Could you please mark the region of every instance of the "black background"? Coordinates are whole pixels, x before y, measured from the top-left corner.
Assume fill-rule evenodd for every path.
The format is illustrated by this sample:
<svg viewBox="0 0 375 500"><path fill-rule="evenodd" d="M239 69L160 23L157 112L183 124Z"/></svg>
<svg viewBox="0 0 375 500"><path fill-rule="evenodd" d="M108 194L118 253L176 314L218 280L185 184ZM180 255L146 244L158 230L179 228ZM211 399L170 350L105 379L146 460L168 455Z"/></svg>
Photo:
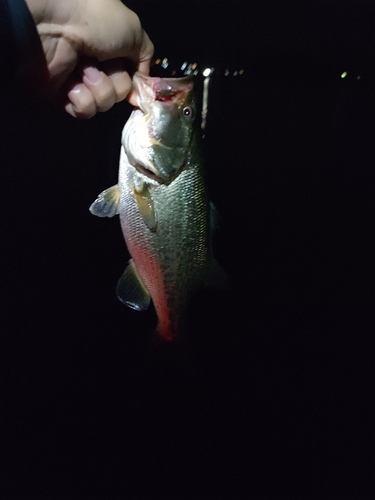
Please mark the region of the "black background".
<svg viewBox="0 0 375 500"><path fill-rule="evenodd" d="M138 13L155 46L157 56L215 67L210 86L208 122L204 141L208 185L221 219L215 235L215 254L233 282L231 291L203 291L194 299L188 336L175 344L161 344L152 333L157 321L153 310L136 314L117 301L114 288L129 258L117 218L103 221L90 215L88 208L99 192L116 183L121 130L131 110L126 102L83 123L44 107L16 88L8 89L1 100L2 176L1 398L2 428L0 497L5 498L94 499L171 498L175 499L290 498L372 498L374 493L373 373L374 293L374 230L375 12L372 2L232 2L226 5L207 0L178 3L165 0L127 3ZM225 68L246 70L242 76L223 76Z"/></svg>

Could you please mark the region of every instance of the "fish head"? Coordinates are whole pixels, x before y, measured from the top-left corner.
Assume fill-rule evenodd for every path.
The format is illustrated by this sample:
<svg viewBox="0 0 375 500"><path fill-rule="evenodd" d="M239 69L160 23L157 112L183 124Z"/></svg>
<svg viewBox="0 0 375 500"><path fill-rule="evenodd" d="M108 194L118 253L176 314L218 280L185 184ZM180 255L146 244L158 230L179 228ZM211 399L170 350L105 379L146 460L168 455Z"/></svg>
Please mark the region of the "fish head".
<svg viewBox="0 0 375 500"><path fill-rule="evenodd" d="M189 160L193 137L200 126L199 113L200 109L198 96L194 88L194 81L193 77L175 78L158 78L141 76L136 74L133 80L133 86L138 102L139 108L134 111L124 130L122 142L131 164L141 168L146 173L164 183L168 183L175 178Z"/></svg>

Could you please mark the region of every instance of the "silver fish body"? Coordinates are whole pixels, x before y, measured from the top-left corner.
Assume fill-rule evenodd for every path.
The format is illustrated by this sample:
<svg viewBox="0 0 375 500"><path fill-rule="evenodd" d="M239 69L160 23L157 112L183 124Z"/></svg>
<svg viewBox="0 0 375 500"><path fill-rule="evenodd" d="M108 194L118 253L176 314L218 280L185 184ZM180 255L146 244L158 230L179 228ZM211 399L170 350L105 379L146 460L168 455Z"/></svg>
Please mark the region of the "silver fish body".
<svg viewBox="0 0 375 500"><path fill-rule="evenodd" d="M192 293L202 285L209 282L212 273L218 272L218 266L212 255L211 246L210 207L204 180L202 158L200 148L200 108L192 78L174 79L144 78L135 76L135 84L139 99L139 109L134 110L123 130L118 185L103 192L89 209L98 216L111 216L118 213L127 247L132 258L118 284L117 293L121 301L135 309L142 310L147 308L151 297L158 316L158 334L167 341L177 336L183 327L187 304Z"/></svg>

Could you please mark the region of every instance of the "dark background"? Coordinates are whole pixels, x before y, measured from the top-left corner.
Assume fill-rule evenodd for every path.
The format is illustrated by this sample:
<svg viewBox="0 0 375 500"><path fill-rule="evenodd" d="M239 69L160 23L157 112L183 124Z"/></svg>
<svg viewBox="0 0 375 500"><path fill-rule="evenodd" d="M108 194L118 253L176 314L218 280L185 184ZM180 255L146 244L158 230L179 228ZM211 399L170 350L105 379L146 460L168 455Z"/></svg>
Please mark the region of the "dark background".
<svg viewBox="0 0 375 500"><path fill-rule="evenodd" d="M115 298L115 285L129 258L117 218L101 220L90 215L88 208L99 192L116 183L121 130L131 110L125 102L85 123L42 107L26 93L10 88L1 100L2 175L1 399L2 428L0 498L95 499L228 499L239 498L368 499L374 496L374 450L373 413L374 254L375 8L372 2L249 2L233 0L225 5L208 0L127 2L138 13L156 48L155 56L170 59L166 77L184 60L215 68L210 84L208 123L204 142L208 186L221 218L215 237L215 254L232 280L231 291L203 291L194 299L188 336L171 345L160 344L153 334L157 319L152 308L144 314L129 310ZM244 68L244 75L234 77L232 72Z"/></svg>

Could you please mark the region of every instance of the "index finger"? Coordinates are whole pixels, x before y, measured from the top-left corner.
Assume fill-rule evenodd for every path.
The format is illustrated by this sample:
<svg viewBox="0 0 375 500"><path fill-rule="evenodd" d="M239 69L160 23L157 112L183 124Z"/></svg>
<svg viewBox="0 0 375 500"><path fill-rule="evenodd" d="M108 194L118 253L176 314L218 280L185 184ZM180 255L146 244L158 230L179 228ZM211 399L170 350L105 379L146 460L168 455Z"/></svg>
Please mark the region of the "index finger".
<svg viewBox="0 0 375 500"><path fill-rule="evenodd" d="M137 71L147 76L149 75L151 62L154 52L154 46L147 34L143 29L143 36L139 54L137 58L133 58L133 61L136 63Z"/></svg>
<svg viewBox="0 0 375 500"><path fill-rule="evenodd" d="M114 2L112 6L103 10L103 2L93 2L90 5L90 12L95 20L102 19L102 21L94 31L91 25L96 23L88 23L82 28L83 51L83 55L95 58L100 62L116 58L122 58L127 59L132 62L136 70L148 74L151 60L154 52L154 47L149 37L143 28L138 15L119 0Z"/></svg>

